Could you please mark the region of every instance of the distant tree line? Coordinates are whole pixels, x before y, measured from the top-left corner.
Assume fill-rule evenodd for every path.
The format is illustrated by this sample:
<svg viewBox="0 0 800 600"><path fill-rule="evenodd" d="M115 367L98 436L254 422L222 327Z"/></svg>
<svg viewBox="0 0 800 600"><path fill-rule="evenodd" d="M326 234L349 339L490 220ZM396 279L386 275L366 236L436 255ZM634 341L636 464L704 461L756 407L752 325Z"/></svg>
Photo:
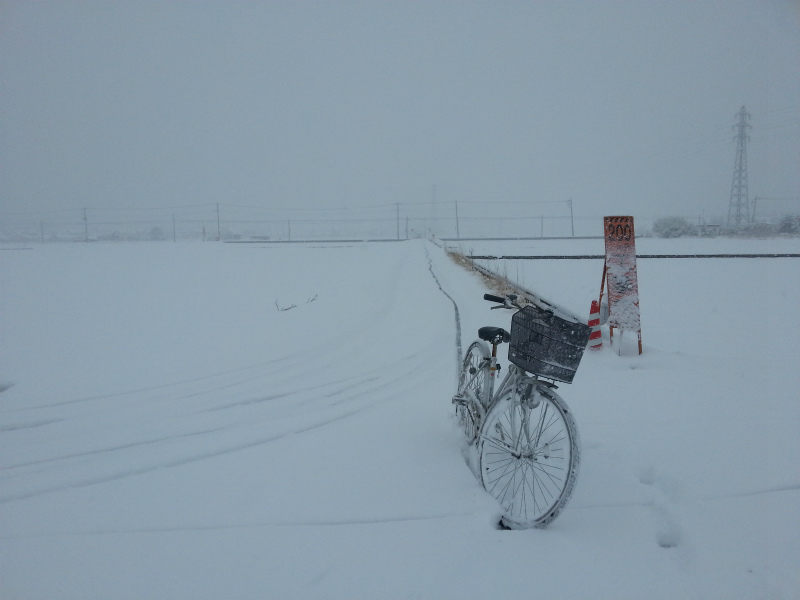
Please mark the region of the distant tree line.
<svg viewBox="0 0 800 600"><path fill-rule="evenodd" d="M655 221L653 227L653 232L656 236L664 238L672 238L688 236L696 236L700 232L697 226L689 222L686 218L677 216L660 218Z"/></svg>
<svg viewBox="0 0 800 600"><path fill-rule="evenodd" d="M784 215L777 225L765 223L748 223L736 229L717 227L712 229L695 225L683 217L677 216L663 217L654 221L652 232L656 236L664 238L672 238L702 235L714 235L718 234L759 237L777 234L786 234L795 235L800 234L800 215Z"/></svg>

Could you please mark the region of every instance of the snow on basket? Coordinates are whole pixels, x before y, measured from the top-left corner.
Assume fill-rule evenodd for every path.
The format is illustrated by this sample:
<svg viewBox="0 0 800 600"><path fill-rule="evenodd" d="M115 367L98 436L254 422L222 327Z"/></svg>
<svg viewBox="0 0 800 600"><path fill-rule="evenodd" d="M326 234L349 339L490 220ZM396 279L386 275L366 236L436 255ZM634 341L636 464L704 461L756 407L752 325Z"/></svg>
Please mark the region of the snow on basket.
<svg viewBox="0 0 800 600"><path fill-rule="evenodd" d="M568 320L534 305L529 305L512 316L511 335L508 357L511 362L529 372L547 378L571 384L590 336L591 328L581 322Z"/></svg>

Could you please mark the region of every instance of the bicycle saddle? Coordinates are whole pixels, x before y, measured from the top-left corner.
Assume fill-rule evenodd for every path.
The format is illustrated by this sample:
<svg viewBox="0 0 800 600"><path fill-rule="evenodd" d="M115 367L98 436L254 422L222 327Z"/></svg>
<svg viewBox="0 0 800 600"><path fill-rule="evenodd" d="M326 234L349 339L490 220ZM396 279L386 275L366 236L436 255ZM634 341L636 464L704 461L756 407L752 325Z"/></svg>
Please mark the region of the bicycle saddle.
<svg viewBox="0 0 800 600"><path fill-rule="evenodd" d="M510 341L510 333L499 327L481 327L478 332L479 338L490 343L496 344Z"/></svg>

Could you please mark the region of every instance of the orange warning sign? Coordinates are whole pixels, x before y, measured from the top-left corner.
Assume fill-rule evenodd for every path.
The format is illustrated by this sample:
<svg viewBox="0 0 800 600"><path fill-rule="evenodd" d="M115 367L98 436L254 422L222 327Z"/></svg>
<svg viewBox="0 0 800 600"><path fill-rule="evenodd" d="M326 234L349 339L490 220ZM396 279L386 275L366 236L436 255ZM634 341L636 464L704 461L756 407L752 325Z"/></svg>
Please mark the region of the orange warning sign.
<svg viewBox="0 0 800 600"><path fill-rule="evenodd" d="M606 253L603 280L603 284L607 283L609 313L608 322L613 336L613 327L624 331L637 331L639 338L639 350L641 354L641 330L635 243L634 220L632 216L604 217L605 237L605 249Z"/></svg>

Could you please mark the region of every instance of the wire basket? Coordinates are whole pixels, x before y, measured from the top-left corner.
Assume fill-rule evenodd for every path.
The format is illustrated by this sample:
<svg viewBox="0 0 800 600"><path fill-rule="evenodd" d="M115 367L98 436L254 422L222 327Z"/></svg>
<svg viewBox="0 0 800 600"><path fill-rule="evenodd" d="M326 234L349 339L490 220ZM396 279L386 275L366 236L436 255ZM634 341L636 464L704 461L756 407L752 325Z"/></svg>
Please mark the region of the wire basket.
<svg viewBox="0 0 800 600"><path fill-rule="evenodd" d="M528 372L547 378L571 384L588 342L591 330L588 325L575 321L570 321L534 305L529 305L512 315L511 336L508 357L511 362Z"/></svg>

